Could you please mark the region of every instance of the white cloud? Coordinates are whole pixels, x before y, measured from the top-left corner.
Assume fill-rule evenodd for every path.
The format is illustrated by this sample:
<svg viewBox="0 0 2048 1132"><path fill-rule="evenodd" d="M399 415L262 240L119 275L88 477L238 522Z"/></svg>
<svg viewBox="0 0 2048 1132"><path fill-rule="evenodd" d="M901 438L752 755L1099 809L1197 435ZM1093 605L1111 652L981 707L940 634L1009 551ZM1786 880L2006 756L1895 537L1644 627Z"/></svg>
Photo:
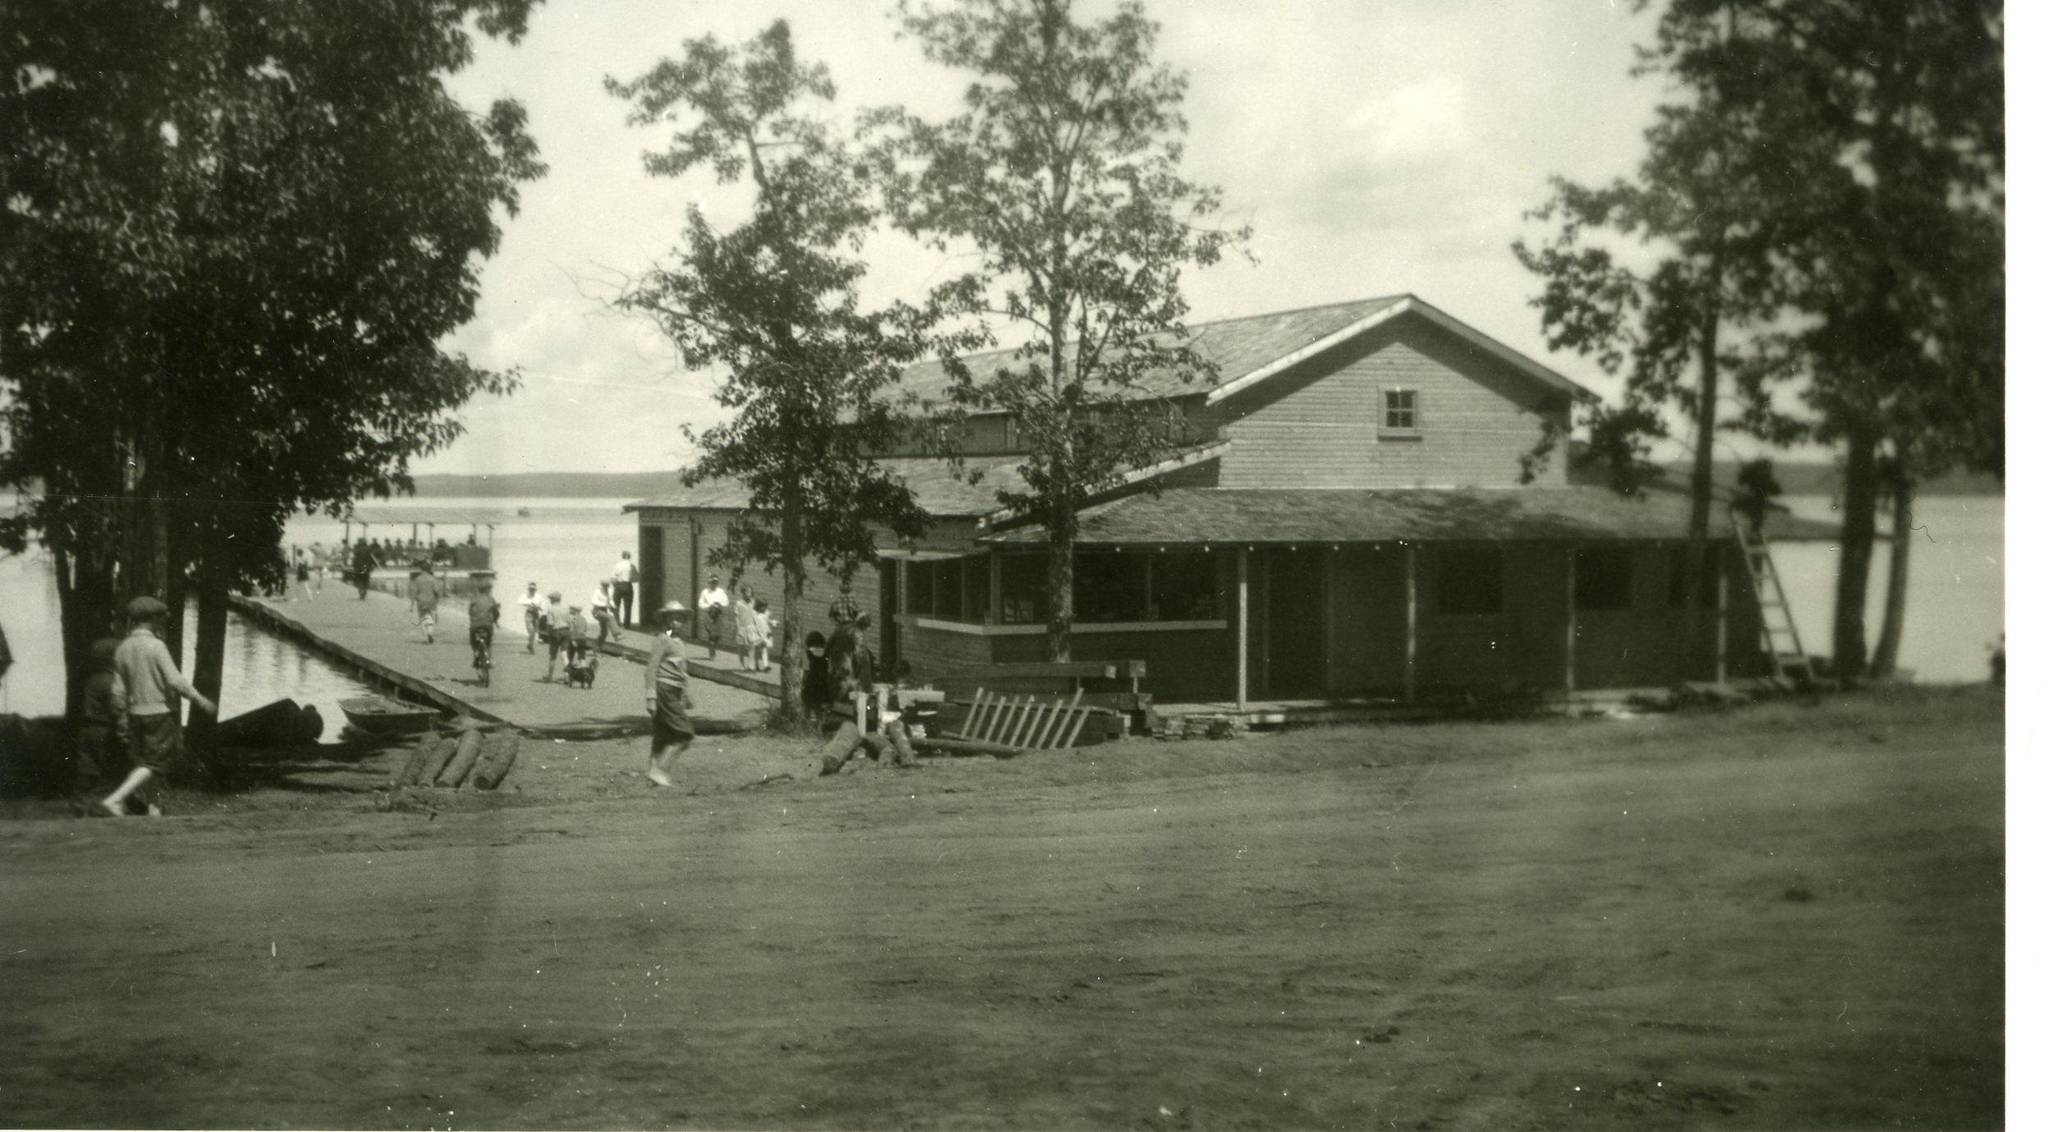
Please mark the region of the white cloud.
<svg viewBox="0 0 2048 1132"><path fill-rule="evenodd" d="M1391 163L1433 160L1460 153L1471 144L1464 82L1455 76L1445 75L1406 85L1382 97L1371 99L1357 106L1343 125L1362 139L1364 152L1379 162Z"/></svg>

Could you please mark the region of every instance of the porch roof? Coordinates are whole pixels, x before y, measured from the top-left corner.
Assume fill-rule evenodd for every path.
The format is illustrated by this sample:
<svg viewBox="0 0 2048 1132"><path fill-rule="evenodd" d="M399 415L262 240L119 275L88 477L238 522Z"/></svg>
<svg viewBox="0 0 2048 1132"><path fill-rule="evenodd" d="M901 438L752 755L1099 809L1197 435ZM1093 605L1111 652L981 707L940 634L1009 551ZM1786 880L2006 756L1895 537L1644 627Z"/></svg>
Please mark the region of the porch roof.
<svg viewBox="0 0 2048 1132"><path fill-rule="evenodd" d="M1090 507L1080 515L1077 546L1305 544L1369 542L1683 540L1689 508L1685 497L1655 493L1625 497L1603 488L1554 488L1260 489L1185 488L1132 496ZM1822 539L1837 535L1832 526L1775 514L1765 532L1773 540ZM1001 546L1032 546L1046 543L1044 527L1029 525L982 535L983 542ZM1716 506L1711 531L1715 538L1733 537L1727 510Z"/></svg>

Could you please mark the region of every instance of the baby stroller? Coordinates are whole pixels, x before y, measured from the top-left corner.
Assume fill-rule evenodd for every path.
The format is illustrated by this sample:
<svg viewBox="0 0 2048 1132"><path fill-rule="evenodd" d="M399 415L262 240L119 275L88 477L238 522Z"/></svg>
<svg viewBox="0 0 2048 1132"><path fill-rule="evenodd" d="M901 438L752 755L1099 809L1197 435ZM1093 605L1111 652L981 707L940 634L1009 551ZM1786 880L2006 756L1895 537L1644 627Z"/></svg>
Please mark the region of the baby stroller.
<svg viewBox="0 0 2048 1132"><path fill-rule="evenodd" d="M571 687L593 688L597 663L596 652L588 639L573 639L567 644L565 681Z"/></svg>

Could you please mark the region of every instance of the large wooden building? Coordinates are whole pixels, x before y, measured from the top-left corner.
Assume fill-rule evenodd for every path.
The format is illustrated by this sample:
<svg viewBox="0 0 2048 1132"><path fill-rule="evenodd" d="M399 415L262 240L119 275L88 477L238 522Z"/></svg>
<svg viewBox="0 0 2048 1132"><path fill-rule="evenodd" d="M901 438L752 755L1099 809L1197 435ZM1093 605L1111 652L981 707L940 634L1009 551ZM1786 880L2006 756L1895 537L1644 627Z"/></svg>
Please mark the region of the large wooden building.
<svg viewBox="0 0 2048 1132"><path fill-rule="evenodd" d="M1249 701L1636 687L1768 673L1758 603L1725 515L1716 516L1716 564L1692 609L1680 605L1684 500L1668 493L1633 497L1568 484L1561 450L1526 478L1524 460L1547 433L1566 433L1582 387L1409 294L1203 324L1193 329L1195 343L1218 367L1211 383L1163 383L1152 393L1176 402L1191 426L1187 447L1099 496L1081 515L1075 562L1076 659L1145 659L1148 689L1161 701ZM995 491L1019 485L1016 430L1000 413L971 421L963 461L980 479L963 480L945 459L908 452L886 458L937 521L916 545L888 545L879 567L855 578L855 598L877 616L884 663L907 662L913 675L1045 657L1045 532L1002 511ZM712 573L707 559L747 500L736 484L709 483L629 506L639 517L646 611L673 597L687 603ZM904 375L912 390L937 394L947 377L935 363ZM828 579L815 587L806 620L819 626L836 588ZM965 360L986 373L1006 360L997 352Z"/></svg>

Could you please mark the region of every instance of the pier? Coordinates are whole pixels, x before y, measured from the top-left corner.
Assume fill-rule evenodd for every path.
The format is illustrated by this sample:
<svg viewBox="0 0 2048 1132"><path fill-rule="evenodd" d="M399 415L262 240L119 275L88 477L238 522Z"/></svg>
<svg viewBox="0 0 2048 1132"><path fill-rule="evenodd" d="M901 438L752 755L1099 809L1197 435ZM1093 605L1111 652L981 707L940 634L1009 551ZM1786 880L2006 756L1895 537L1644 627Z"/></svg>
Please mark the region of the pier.
<svg viewBox="0 0 2048 1132"><path fill-rule="evenodd" d="M493 671L489 688L478 681L470 657L466 600L443 600L434 642L427 645L406 601L376 589L360 600L352 587L330 585L306 598L232 597L235 612L345 668L382 693L488 724L510 726L535 737L589 739L645 734L650 730L642 675L650 634L628 630L621 641L606 641L593 689L571 688L563 680L565 665L558 660L552 683L542 679L548 667L544 644L528 655L522 612L502 595L502 617L493 644ZM743 731L765 723L779 688L777 673L741 673L730 650L707 659L705 645L690 645L692 715L704 733Z"/></svg>

